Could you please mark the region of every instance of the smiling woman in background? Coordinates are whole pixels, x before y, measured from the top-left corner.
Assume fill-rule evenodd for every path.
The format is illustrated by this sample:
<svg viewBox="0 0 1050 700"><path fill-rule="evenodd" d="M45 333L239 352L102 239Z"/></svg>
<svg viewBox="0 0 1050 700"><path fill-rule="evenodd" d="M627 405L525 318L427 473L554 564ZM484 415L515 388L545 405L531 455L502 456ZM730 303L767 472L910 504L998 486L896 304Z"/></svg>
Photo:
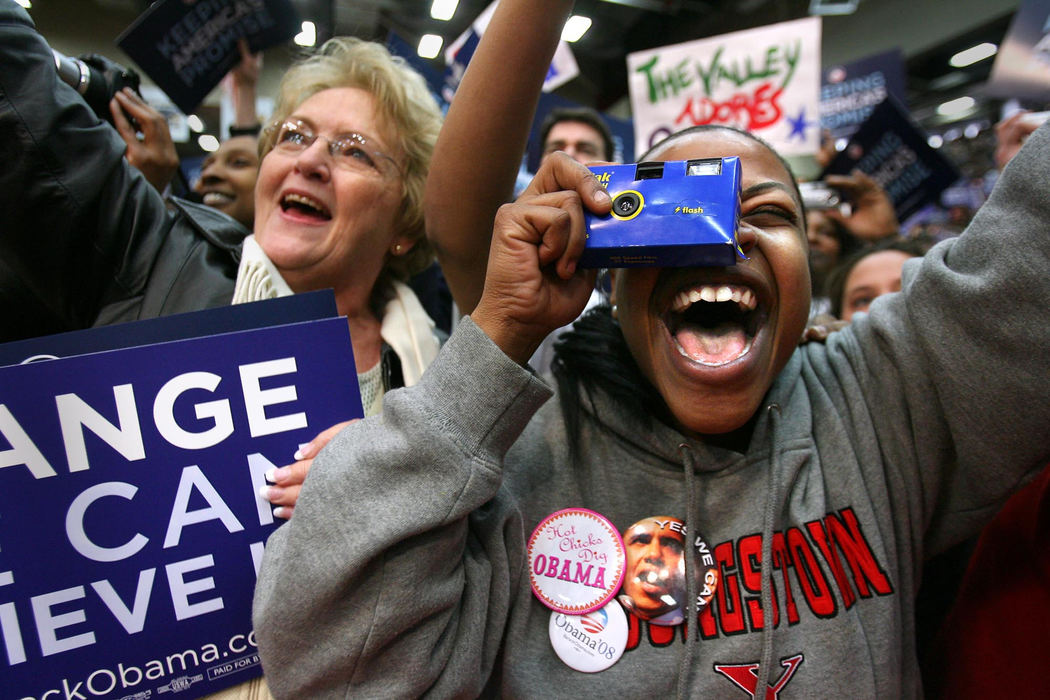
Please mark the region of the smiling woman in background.
<svg viewBox="0 0 1050 700"><path fill-rule="evenodd" d="M282 82L272 124L262 132L254 236L208 207L176 199L171 213L158 193L122 158L124 143L110 126L100 121L75 91L58 81L49 50L22 8L3 4L3 27L0 150L8 167L0 175L0 207L5 219L0 245L0 309L6 321L0 340L10 340L333 287L339 312L347 316L367 413L377 411L386 388L415 382L439 350L433 324L403 280L431 263L432 252L423 234L422 191L441 116L421 77L377 44L346 38L331 39L314 55L291 67Z"/></svg>

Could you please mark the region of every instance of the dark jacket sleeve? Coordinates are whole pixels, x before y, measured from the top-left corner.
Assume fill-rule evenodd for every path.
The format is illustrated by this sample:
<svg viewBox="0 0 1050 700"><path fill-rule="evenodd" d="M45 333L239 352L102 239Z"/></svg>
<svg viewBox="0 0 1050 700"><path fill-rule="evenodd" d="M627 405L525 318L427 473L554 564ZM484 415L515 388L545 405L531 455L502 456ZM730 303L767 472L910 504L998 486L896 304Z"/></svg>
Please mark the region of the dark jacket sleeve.
<svg viewBox="0 0 1050 700"><path fill-rule="evenodd" d="M92 326L102 308L141 293L172 221L159 194L123 158L125 146L113 128L99 120L78 94L59 80L49 47L35 30L27 13L10 0L0 0L0 210L0 314L4 320L0 341Z"/></svg>

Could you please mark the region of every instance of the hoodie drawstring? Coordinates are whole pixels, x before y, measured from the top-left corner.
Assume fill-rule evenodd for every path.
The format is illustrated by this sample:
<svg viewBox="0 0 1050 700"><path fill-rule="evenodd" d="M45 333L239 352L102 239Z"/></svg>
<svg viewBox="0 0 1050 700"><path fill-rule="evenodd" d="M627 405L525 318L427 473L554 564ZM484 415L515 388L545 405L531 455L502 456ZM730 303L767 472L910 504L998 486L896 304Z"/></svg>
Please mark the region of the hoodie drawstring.
<svg viewBox="0 0 1050 700"><path fill-rule="evenodd" d="M687 444L681 443L678 447L685 471L684 480L687 497L685 523L686 542L685 571L687 598L684 604L686 641L684 654L679 660L676 697L681 698L688 697L689 674L697 634L699 608L697 604L698 594L698 586L696 578L697 562L695 542L699 529L696 525L699 519L697 511L697 496L695 490L695 469L692 452Z"/></svg>
<svg viewBox="0 0 1050 700"><path fill-rule="evenodd" d="M761 605L763 621L762 642L762 655L757 673L756 698L765 696L772 664L774 621L772 598L772 541L775 524L774 520L779 501L779 488L780 454L776 438L780 420L780 406L774 402L767 406L767 412L770 417L773 452L768 474L762 536L761 589Z"/></svg>

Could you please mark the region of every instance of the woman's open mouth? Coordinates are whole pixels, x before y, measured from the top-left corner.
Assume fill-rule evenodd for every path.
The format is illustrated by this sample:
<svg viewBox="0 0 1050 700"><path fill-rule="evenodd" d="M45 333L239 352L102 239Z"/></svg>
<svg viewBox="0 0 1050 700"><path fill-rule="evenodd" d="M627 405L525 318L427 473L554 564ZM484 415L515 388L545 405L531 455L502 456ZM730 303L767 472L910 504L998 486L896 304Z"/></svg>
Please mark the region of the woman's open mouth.
<svg viewBox="0 0 1050 700"><path fill-rule="evenodd" d="M327 221L332 218L329 210L319 201L305 195L297 193L288 193L281 199L280 204L282 211L286 212L293 212L303 217L320 221Z"/></svg>
<svg viewBox="0 0 1050 700"><path fill-rule="evenodd" d="M664 322L680 354L693 361L706 366L717 367L730 363L747 354L761 325L764 314L759 308L757 293L749 286L737 284L697 284L679 292L674 298L670 309L664 314Z"/></svg>

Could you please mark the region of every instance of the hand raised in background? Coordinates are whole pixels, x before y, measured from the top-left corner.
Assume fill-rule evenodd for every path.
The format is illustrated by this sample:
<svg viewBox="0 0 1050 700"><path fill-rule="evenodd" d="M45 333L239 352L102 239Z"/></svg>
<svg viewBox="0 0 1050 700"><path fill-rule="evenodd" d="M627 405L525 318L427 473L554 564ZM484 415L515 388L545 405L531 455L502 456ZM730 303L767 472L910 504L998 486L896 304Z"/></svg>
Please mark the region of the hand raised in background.
<svg viewBox="0 0 1050 700"><path fill-rule="evenodd" d="M827 185L843 192L851 203L851 213L847 216L836 210L826 210L826 215L843 223L856 237L869 242L888 236L898 234L900 226L891 200L883 188L866 174L857 169L849 175L829 175L824 178Z"/></svg>
<svg viewBox="0 0 1050 700"><path fill-rule="evenodd" d="M161 113L152 107L129 87L116 92L109 104L114 126L127 145L125 156L129 163L138 169L158 192L163 192L178 170L179 160L166 119Z"/></svg>

